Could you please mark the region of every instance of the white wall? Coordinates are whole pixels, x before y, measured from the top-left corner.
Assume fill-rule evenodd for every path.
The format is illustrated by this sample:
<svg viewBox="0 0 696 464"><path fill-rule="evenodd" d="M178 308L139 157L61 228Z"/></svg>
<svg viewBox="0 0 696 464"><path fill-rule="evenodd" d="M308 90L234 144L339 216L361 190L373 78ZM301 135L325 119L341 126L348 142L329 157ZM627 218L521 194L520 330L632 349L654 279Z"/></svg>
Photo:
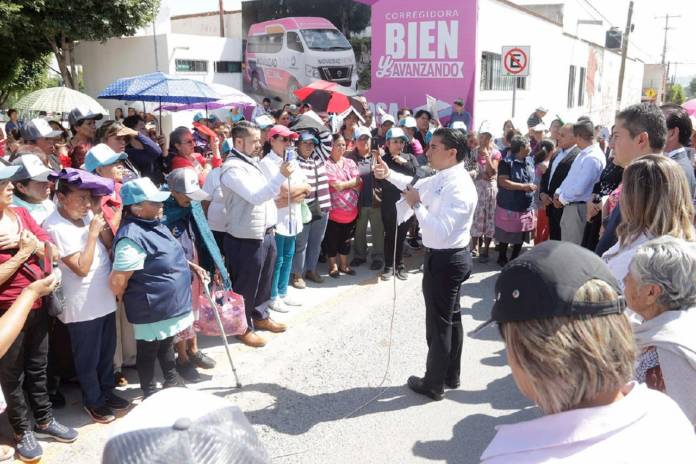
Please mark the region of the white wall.
<svg viewBox="0 0 696 464"><path fill-rule="evenodd" d="M596 124L611 125L617 107L616 102L620 61L619 55L570 36L557 25L534 16L525 14L518 9L496 0L481 0L479 4L478 57L485 51L500 54L502 45L531 45L530 74L526 90L518 90L515 119L516 127L526 128L526 119L539 104L548 107L550 111L546 118L547 125L557 114L565 120L571 121L582 115L589 115ZM512 103L512 91L478 91L475 119L477 126L486 119L495 130L502 130L503 122L511 117ZM576 66L575 102L577 106L579 67L587 68L591 49L596 53L598 65L595 81L595 95L591 98L585 91L585 104L581 107L567 108L569 71L570 64ZM640 102L643 72L643 63L627 59L622 106ZM480 82L480 69L477 69L477 82Z"/></svg>
<svg viewBox="0 0 696 464"><path fill-rule="evenodd" d="M179 19L171 19L171 25L172 32L176 33L211 36L220 36L220 28L219 15L214 15L210 16L205 16L187 17ZM225 37L232 38L242 39L242 15L240 10L239 12L226 13L224 17Z"/></svg>

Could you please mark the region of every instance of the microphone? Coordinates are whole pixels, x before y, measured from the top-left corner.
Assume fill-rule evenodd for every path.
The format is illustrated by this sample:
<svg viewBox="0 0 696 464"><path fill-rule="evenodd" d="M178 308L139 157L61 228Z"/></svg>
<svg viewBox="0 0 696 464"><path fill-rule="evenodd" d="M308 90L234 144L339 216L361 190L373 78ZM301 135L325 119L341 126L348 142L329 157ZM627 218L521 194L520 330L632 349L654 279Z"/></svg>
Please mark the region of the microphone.
<svg viewBox="0 0 696 464"><path fill-rule="evenodd" d="M408 188L409 187L414 187L418 180L422 179L423 176L421 171L417 169L415 174L412 179L408 185L407 190Z"/></svg>

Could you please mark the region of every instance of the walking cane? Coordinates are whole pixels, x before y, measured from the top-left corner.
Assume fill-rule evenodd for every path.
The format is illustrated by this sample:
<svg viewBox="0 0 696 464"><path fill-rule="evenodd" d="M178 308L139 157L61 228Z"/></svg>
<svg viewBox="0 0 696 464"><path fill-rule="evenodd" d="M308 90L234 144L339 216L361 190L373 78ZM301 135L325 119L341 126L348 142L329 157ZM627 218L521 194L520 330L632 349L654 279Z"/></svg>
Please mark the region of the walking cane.
<svg viewBox="0 0 696 464"><path fill-rule="evenodd" d="M218 307L216 302L210 292L208 285L211 280L207 279L202 281L202 285L207 298L212 306L219 329L220 329L221 335L229 362L236 381L236 388L242 388L242 385L240 381L235 367L232 359L228 343L226 334L218 311Z"/></svg>

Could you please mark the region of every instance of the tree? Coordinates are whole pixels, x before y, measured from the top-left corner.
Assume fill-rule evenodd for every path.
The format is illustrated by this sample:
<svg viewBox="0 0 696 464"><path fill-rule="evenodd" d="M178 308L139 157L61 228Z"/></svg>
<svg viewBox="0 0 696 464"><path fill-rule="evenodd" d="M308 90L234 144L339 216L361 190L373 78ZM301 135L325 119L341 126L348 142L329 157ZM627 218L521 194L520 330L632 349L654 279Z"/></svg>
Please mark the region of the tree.
<svg viewBox="0 0 696 464"><path fill-rule="evenodd" d="M3 107L12 96L14 101L24 94L37 89L45 87L48 81L47 73L48 65L48 53L34 60L29 60L22 58L10 57L11 62L6 62L7 55L0 54L0 68L2 71L0 78L0 107Z"/></svg>
<svg viewBox="0 0 696 464"><path fill-rule="evenodd" d="M696 77L695 77L690 81L689 88L689 95L692 97L696 97Z"/></svg>
<svg viewBox="0 0 696 464"><path fill-rule="evenodd" d="M242 3L245 28L255 23L288 16L301 16L322 17L328 19L348 38L354 33L362 31L370 24L371 16L371 10L369 6L358 3L353 0L287 0L283 1L273 0L256 0Z"/></svg>
<svg viewBox="0 0 696 464"><path fill-rule="evenodd" d="M667 89L666 101L680 105L686 100L683 87L679 84L673 83L675 84L668 84Z"/></svg>
<svg viewBox="0 0 696 464"><path fill-rule="evenodd" d="M31 49L36 56L48 51L55 55L64 84L68 87L75 89L78 83L74 53L74 44L78 41L104 41L112 37L131 36L140 28L152 21L158 11L160 0L82 0L78 2L70 0L24 0L16 1L0 0L0 13L4 19L0 21L0 28L4 31L15 31L11 36L13 46L15 38L27 42L25 49Z"/></svg>

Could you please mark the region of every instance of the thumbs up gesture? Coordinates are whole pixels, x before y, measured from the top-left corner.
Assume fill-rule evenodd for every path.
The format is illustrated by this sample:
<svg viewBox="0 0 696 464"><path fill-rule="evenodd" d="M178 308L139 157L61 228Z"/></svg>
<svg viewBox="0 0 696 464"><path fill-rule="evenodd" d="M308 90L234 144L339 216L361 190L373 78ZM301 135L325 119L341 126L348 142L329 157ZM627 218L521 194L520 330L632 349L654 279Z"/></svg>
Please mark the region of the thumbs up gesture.
<svg viewBox="0 0 696 464"><path fill-rule="evenodd" d="M388 178L390 173L390 169L388 165L383 161L382 157L377 156L375 165L373 170L375 178L382 180Z"/></svg>

